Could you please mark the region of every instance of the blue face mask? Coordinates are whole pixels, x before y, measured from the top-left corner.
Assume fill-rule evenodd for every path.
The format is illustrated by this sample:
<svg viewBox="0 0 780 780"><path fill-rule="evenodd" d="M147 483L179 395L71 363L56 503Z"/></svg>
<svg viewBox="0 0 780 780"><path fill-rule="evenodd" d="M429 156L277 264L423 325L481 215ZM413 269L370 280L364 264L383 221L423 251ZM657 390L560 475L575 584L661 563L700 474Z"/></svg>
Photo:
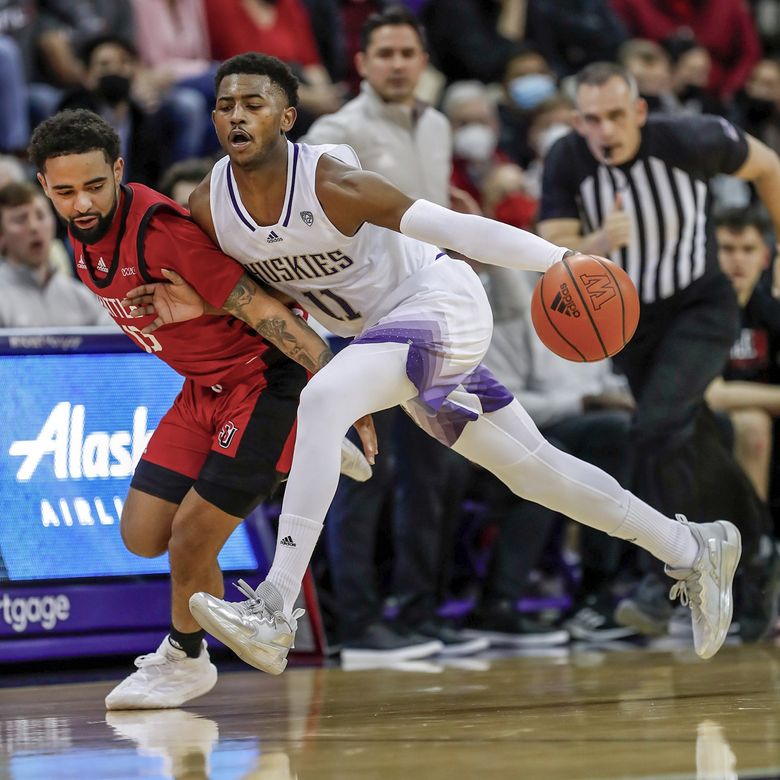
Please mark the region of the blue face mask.
<svg viewBox="0 0 780 780"><path fill-rule="evenodd" d="M515 105L525 110L533 109L546 99L555 94L556 90L556 83L554 78L547 74L531 74L513 79L508 85L508 92Z"/></svg>

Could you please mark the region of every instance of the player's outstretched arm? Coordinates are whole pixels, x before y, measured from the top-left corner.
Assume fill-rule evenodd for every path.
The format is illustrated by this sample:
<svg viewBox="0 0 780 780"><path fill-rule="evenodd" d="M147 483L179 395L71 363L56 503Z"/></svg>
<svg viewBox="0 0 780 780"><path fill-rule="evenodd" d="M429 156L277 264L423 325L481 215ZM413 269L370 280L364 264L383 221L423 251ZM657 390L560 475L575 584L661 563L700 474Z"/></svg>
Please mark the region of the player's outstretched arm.
<svg viewBox="0 0 780 780"><path fill-rule="evenodd" d="M411 199L378 174L351 168L330 157L323 156L318 166L316 192L328 218L343 234L352 235L366 222L388 228L433 245L456 251L474 260L510 268L544 271L570 251L526 231L480 216L458 213L428 201Z"/></svg>
<svg viewBox="0 0 780 780"><path fill-rule="evenodd" d="M285 354L314 374L333 357L328 345L308 325L281 302L266 293L247 275L243 274L220 310L212 308L177 272L162 270L169 282L148 283L135 288L128 293L124 303L132 308L134 318L155 314L155 320L143 328L143 333L148 334L165 325L188 320L206 314L230 314L244 321Z"/></svg>
<svg viewBox="0 0 780 780"><path fill-rule="evenodd" d="M311 372L315 373L330 361L333 355L328 346L306 323L303 319L295 315L285 305L262 290L248 275L244 274L223 305L223 310L244 321L285 354Z"/></svg>

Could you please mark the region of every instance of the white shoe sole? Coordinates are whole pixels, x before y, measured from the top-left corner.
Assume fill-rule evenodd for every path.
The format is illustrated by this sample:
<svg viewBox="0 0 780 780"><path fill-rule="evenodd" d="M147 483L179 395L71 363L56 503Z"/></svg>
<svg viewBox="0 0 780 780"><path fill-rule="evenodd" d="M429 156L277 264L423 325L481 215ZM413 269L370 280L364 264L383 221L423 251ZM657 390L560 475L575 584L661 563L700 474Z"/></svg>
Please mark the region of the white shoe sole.
<svg viewBox="0 0 780 780"><path fill-rule="evenodd" d="M704 647L696 649L697 655L705 660L715 655L722 645L726 638L733 618L733 600L732 589L733 581L742 551L741 535L736 526L727 521L717 521L717 525L721 527L727 537L723 540L718 540L721 549L719 579L721 584L719 606L719 629L713 642Z"/></svg>
<svg viewBox="0 0 780 780"><path fill-rule="evenodd" d="M190 612L201 627L229 648L242 660L250 666L273 675L280 675L286 668L288 661L286 656L289 649L227 633L220 622L216 621L213 617L203 594L197 593L190 597L189 604Z"/></svg>
<svg viewBox="0 0 780 780"><path fill-rule="evenodd" d="M163 703L157 702L147 696L146 700L141 694L131 695L123 693L112 698L113 691L105 698L105 706L108 711L139 710L156 710L177 708L188 702L205 694L212 690L216 684L218 677L218 673L214 664L209 664L209 673L203 677L202 683L191 689L186 697L179 697Z"/></svg>

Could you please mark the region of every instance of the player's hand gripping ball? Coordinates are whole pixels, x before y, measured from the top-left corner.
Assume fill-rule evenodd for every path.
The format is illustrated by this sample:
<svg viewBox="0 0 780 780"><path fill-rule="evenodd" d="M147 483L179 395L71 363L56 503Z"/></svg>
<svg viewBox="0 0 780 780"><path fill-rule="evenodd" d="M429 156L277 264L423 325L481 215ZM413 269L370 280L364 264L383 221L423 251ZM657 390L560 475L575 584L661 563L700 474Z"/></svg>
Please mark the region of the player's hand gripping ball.
<svg viewBox="0 0 780 780"><path fill-rule="evenodd" d="M532 322L539 337L552 352L571 361L584 362L598 361L618 353L632 337L638 324L640 305L636 289L624 270L605 258L578 254L554 264L540 278L534 290L531 305Z"/></svg>

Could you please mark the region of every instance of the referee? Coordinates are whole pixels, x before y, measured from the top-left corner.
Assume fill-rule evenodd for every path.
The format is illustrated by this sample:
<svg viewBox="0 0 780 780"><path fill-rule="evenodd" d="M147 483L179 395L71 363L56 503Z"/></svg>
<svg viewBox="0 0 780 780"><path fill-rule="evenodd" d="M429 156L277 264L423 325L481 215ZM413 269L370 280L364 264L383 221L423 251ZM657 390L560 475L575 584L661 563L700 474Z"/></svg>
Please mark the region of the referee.
<svg viewBox="0 0 780 780"><path fill-rule="evenodd" d="M576 132L563 137L551 148L545 161L539 232L547 240L585 252L609 257L629 272L642 302L640 322L633 340L614 360L627 376L637 403L633 442L636 450L635 493L665 513L684 512L692 522L728 518L742 530L744 549L741 625L744 638L754 638L767 630L770 616L756 589L766 596L769 562L759 554L761 537L768 527L768 514L726 445L704 400L704 389L723 371L738 329L738 307L731 285L719 269L711 216L711 177L723 172L753 182L780 235L780 160L769 148L718 116L648 116L647 105L639 96L635 81L620 65L595 62L576 75ZM646 585L617 617L646 633L664 633L670 612L667 601Z"/></svg>

